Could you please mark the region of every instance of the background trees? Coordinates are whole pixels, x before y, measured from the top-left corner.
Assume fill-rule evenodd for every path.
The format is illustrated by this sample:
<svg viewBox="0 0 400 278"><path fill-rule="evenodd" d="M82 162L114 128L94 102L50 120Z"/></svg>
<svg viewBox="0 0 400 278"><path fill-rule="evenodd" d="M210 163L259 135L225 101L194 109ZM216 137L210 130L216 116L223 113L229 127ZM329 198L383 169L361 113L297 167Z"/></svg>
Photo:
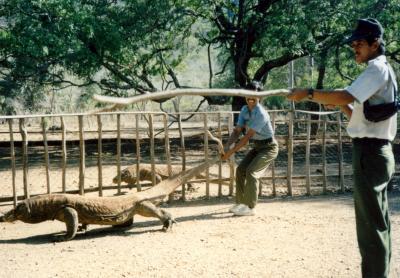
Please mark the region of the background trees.
<svg viewBox="0 0 400 278"><path fill-rule="evenodd" d="M182 80L185 62L202 48L210 55L198 56L189 62L209 63L208 71L191 73L205 80L209 87L244 87L252 79L260 80L269 88L287 87L287 64L291 61L296 61L296 86L344 86L357 72L357 67L350 66L352 62L351 52L342 45L343 37L352 29L357 18L370 17L378 18L384 26L389 59L396 63L400 62L399 28L400 4L398 0L386 1L362 1L338 0L312 1L290 0L146 0L128 0L124 1L108 0L47 0L1 0L0 5L0 103L3 113L15 113L17 102L33 111L40 109L40 101L51 92L57 95L58 91L64 93L66 87L87 88L86 93L98 92L120 96L164 89L170 87L193 86ZM207 99L211 102L226 103L228 98ZM310 67L308 56L314 58L314 68ZM315 76L311 85L310 68ZM240 99L233 102L240 104ZM296 60L304 56L304 60Z"/></svg>

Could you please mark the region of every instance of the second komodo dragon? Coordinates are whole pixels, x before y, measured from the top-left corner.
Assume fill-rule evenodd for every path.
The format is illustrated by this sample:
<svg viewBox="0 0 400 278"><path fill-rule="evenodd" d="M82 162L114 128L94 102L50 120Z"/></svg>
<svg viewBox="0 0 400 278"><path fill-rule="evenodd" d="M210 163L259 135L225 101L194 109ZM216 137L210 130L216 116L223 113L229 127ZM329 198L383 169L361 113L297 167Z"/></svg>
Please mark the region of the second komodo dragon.
<svg viewBox="0 0 400 278"><path fill-rule="evenodd" d="M139 174L137 174L137 165L133 165L127 167L121 171L121 182L128 184L129 188L135 187L138 181L152 181L152 168L151 164L144 163L139 165ZM154 164L155 172L154 170L155 182L157 184L166 179L170 177L168 167L168 165L164 164ZM178 165L171 165L171 176L178 174L182 171L182 166ZM200 179L205 179L206 177L204 174L200 173L193 178ZM118 184L118 175L113 178L113 183ZM218 178L218 176L210 173L210 178ZM189 189L193 188L189 183ZM190 171L190 168L185 169ZM225 184L224 182L221 183Z"/></svg>

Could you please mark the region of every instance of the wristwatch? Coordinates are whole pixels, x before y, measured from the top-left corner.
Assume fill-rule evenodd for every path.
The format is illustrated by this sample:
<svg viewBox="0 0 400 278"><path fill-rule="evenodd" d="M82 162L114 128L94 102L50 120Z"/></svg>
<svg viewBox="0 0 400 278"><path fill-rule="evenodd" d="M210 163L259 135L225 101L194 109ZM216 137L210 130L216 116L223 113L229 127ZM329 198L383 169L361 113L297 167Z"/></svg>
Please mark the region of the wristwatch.
<svg viewBox="0 0 400 278"><path fill-rule="evenodd" d="M313 99L314 95L314 89L313 88L309 88L308 90L308 94L307 95L308 99L311 99L309 100Z"/></svg>

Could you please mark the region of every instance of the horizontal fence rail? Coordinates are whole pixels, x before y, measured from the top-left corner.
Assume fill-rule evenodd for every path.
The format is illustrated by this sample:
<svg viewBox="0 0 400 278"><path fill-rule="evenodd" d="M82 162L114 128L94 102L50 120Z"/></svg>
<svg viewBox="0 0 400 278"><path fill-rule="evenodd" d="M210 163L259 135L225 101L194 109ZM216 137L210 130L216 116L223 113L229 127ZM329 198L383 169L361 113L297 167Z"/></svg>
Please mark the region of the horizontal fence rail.
<svg viewBox="0 0 400 278"><path fill-rule="evenodd" d="M2 157L0 164L1 185L0 190L0 202L12 202L15 206L19 200L40 194L62 192L81 194L97 191L99 196L106 194L123 194L134 186L139 192L143 187L155 185L158 177L155 170L161 164L166 166L166 175L171 175L178 169L183 170L194 166L212 157L217 155L216 144L208 140L206 131L211 130L214 135L225 142L233 128L233 112L189 112L168 114L159 112L115 112L94 114L75 114L4 116L0 117L0 150ZM274 161L261 179L259 194L275 196L280 195L308 195L336 191L343 192L351 186L351 141L343 132L344 126L341 114L337 112L314 113L309 111L269 110L271 119L280 148L278 158ZM207 169L203 175L183 186L179 192L181 199L186 200L188 186L199 186L206 198L213 196L231 196L234 192L234 178L235 166L247 152L247 149L239 152L227 162L220 161L215 169ZM151 177L144 181L137 180L132 184L127 184L121 179L124 167L134 167L137 173L144 163L151 168Z"/></svg>

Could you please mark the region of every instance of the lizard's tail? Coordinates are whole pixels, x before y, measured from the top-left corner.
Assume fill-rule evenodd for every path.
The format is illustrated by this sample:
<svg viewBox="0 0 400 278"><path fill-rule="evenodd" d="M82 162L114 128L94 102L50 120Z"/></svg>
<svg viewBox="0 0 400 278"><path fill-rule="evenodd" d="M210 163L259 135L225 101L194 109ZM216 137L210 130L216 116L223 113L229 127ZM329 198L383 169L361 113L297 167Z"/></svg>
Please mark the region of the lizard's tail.
<svg viewBox="0 0 400 278"><path fill-rule="evenodd" d="M167 179L162 181L153 187L147 190L136 193L135 194L139 199L139 201L147 200L151 200L163 198L174 192L176 188L187 182L191 179L195 177L202 172L203 172L208 168L217 163L221 158L217 157L206 161L195 167L175 175ZM215 137L208 131L208 136L213 140L217 141L220 154L223 154L223 147L222 143L219 139Z"/></svg>

